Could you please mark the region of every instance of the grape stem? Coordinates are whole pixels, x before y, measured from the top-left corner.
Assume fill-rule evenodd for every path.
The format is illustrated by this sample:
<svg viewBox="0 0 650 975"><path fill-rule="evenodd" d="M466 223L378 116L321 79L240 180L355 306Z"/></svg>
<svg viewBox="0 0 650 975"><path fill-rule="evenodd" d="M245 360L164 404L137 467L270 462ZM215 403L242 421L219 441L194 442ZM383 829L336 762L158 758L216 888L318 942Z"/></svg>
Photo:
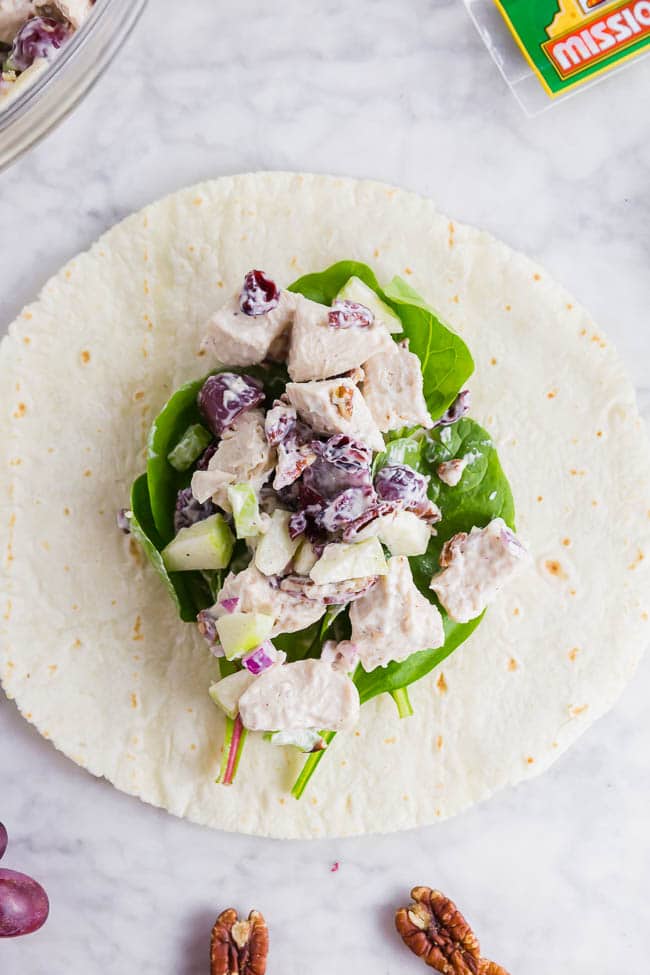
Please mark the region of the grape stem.
<svg viewBox="0 0 650 975"><path fill-rule="evenodd" d="M412 716L414 713L413 708L410 701L407 687L403 687L390 692L393 699L397 707L398 713L401 719Z"/></svg>
<svg viewBox="0 0 650 975"><path fill-rule="evenodd" d="M233 784L238 769L246 738L247 732L238 713L234 720L228 717L226 721L226 732L219 776L216 782L227 786Z"/></svg>

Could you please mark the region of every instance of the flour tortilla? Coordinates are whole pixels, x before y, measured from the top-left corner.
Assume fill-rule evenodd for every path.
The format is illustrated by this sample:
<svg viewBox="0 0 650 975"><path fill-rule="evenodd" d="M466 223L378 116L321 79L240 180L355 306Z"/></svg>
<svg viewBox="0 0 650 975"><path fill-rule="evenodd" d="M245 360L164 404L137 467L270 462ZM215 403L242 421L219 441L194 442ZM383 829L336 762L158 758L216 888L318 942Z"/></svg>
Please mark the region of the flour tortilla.
<svg viewBox="0 0 650 975"><path fill-rule="evenodd" d="M617 699L650 637L650 457L631 385L610 343L585 313L542 269L480 231L451 222L430 201L385 185L319 176L264 173L217 180L180 191L125 220L47 283L39 299L21 314L0 347L3 552L0 667L4 688L28 720L75 762L141 799L211 827L282 837L317 837L403 829L449 817L498 789L543 771ZM127 503L131 480L144 469L148 425L171 392L185 381L203 375L211 364L197 354L204 322L254 265L284 284L345 257L366 261L384 282L398 272L464 337L476 359L473 416L490 430L515 493L519 532L533 553L532 567L503 593L473 637L410 693L416 716L400 722L390 698L365 705L358 732L339 736L300 803L287 794L303 758L250 736L235 787L215 786L224 721L206 694L219 669L193 627L179 622L170 599L134 542L115 530L115 510Z"/></svg>

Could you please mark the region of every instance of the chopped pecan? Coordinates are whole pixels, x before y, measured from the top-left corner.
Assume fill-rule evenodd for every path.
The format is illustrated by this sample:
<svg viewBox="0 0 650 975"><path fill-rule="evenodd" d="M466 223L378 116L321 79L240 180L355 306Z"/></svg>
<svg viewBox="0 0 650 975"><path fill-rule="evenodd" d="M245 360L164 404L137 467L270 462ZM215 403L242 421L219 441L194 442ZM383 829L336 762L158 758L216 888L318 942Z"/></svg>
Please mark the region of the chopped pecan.
<svg viewBox="0 0 650 975"><path fill-rule="evenodd" d="M332 403L336 408L341 417L347 420L352 418L354 409L353 405L354 391L354 386L343 383L331 391L330 398Z"/></svg>
<svg viewBox="0 0 650 975"><path fill-rule="evenodd" d="M211 975L265 975L269 944L268 929L262 914L257 911L251 911L247 920L240 920L236 911L231 908L221 913L214 925L212 932L210 954L211 967L210 971Z"/></svg>
<svg viewBox="0 0 650 975"><path fill-rule="evenodd" d="M508 975L503 968L481 957L479 942L468 924L453 902L440 892L426 887L415 887L411 892L412 902L409 907L399 909L394 916L397 930L408 947L429 966L443 975Z"/></svg>
<svg viewBox="0 0 650 975"><path fill-rule="evenodd" d="M448 567L454 559L468 536L466 532L460 532L445 542L442 548L439 561L440 566L444 568Z"/></svg>

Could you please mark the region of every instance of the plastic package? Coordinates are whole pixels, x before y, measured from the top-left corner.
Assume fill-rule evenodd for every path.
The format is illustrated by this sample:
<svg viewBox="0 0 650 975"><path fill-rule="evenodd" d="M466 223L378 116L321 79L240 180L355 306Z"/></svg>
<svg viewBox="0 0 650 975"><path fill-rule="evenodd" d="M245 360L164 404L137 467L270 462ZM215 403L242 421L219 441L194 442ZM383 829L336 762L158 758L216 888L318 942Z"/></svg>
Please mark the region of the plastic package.
<svg viewBox="0 0 650 975"><path fill-rule="evenodd" d="M620 69L633 59L650 53L650 0L464 0L465 5L489 51L507 83L528 115L535 115L572 94L603 79L609 72Z"/></svg>

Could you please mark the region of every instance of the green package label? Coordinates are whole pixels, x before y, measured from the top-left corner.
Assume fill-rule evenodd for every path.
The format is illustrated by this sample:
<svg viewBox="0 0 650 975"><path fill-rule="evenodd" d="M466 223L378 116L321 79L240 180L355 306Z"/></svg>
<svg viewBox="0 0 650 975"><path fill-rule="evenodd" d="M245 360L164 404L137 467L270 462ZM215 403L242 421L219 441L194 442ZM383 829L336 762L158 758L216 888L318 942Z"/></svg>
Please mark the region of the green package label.
<svg viewBox="0 0 650 975"><path fill-rule="evenodd" d="M555 97L645 51L650 47L650 0L494 0L527 60L549 95Z"/></svg>

